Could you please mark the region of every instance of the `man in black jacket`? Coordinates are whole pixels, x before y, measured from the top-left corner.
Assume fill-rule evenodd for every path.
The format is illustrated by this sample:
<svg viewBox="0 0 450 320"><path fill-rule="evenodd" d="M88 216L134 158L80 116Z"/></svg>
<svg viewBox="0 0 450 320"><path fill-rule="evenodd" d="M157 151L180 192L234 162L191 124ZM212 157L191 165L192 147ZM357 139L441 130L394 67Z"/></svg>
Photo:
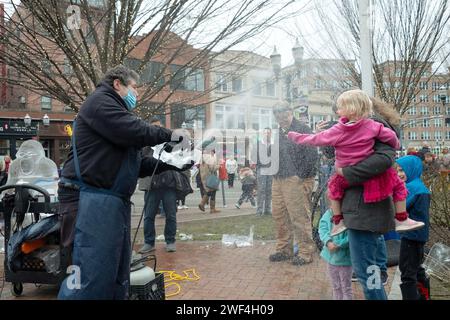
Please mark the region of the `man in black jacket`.
<svg viewBox="0 0 450 320"><path fill-rule="evenodd" d="M301 133L311 133L311 129L293 117L293 111L287 102L281 102L274 109L274 115L280 127L279 137L278 172L274 173L272 188L272 213L277 229L277 239L276 252L269 257L270 261L282 261L292 259L292 265L304 265L312 262L315 247L312 238L310 215L310 202L315 176L317 171L318 153L316 148L303 145L296 145L287 138L288 131L295 131ZM298 256L293 256L294 237L299 249Z"/></svg>
<svg viewBox="0 0 450 320"><path fill-rule="evenodd" d="M155 250L156 231L155 228L155 218L159 208L164 210L165 221L164 236L166 244L166 252L176 252L176 231L177 227L176 216L177 210L176 175L182 174L174 170L167 170L167 171L157 174L152 177L146 177L139 180L139 189L145 191L144 208L144 244L138 252L142 254L151 252ZM143 155L153 157L153 150L149 147L145 147L142 151ZM161 123L151 122L152 124L161 127ZM160 205L162 202L162 208Z"/></svg>
<svg viewBox="0 0 450 320"><path fill-rule="evenodd" d="M65 279L61 286L58 299L125 299L128 295L130 271L131 247L130 231L131 223L131 204L130 199L135 190L138 177L150 175L157 164L157 160L149 157L141 158L140 148L171 141L172 131L152 126L141 120L130 111L136 107L138 74L122 66L117 66L106 73L102 82L83 104L73 125L72 148L62 171L58 194L62 219L62 241L68 251L73 246L71 275ZM163 163L159 163L158 172L175 168Z"/></svg>

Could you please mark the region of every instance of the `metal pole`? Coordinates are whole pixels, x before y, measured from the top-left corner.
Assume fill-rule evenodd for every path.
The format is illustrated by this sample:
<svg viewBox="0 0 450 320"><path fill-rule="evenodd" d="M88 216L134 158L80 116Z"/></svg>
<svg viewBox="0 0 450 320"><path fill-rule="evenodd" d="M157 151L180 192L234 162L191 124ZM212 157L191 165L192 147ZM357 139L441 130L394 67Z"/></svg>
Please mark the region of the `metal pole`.
<svg viewBox="0 0 450 320"><path fill-rule="evenodd" d="M371 30L371 23L370 0L359 0L359 13L360 25L361 59L361 66L362 88L369 96L374 96L374 90L372 64L372 42L370 28Z"/></svg>
<svg viewBox="0 0 450 320"><path fill-rule="evenodd" d="M222 149L223 153L223 160L226 168L227 151L226 144L226 139L225 134L226 136L226 132L224 129L223 134L223 139L222 141L223 145ZM225 191L224 180L221 180L222 193L223 201L223 208L226 208L227 204L226 206Z"/></svg>
<svg viewBox="0 0 450 320"><path fill-rule="evenodd" d="M224 180L221 180L222 195L223 199L223 208L226 208L227 207L225 197L225 193Z"/></svg>

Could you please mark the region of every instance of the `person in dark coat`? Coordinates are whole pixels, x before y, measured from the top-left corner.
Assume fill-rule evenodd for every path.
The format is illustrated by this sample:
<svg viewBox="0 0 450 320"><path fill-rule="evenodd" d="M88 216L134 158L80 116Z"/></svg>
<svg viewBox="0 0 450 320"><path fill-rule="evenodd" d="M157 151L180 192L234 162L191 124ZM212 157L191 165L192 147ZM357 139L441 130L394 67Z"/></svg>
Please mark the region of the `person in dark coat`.
<svg viewBox="0 0 450 320"><path fill-rule="evenodd" d="M245 167L241 169L239 174L240 176L242 187L242 193L238 201L235 206L236 206L236 208L240 209L240 207L244 201L250 201L252 207L255 207L255 202L254 195L256 188L257 182L255 177L251 168Z"/></svg>
<svg viewBox="0 0 450 320"><path fill-rule="evenodd" d="M156 232L155 227L155 219L161 202L165 217L164 239L166 243L166 252L176 252L176 236L177 222L176 218L177 208L177 180L178 176L183 174L177 170L167 170L154 175L153 178L147 177L141 180L139 185L140 189L145 190L144 219L144 244L138 252L142 254L154 251L155 249ZM142 152L144 155L153 157L153 150L147 146Z"/></svg>
<svg viewBox="0 0 450 320"><path fill-rule="evenodd" d="M256 150L257 153L256 158L256 163L257 187L258 191L257 196L257 206L256 215L272 215L272 181L273 179L271 174L266 172L262 174L271 164L264 163L263 159L266 158L271 159L272 139L272 132L271 128L264 128L263 135L261 141L257 141L257 145Z"/></svg>
<svg viewBox="0 0 450 320"><path fill-rule="evenodd" d="M135 190L138 178L151 175L157 165L156 173L175 168L150 157L142 157L140 151L142 147L155 145L171 141L172 131L152 126L139 118L131 111L135 108L138 96L137 87L139 74L123 66L117 66L107 71L102 81L82 105L73 126L72 145L59 182L58 197L60 205L59 212L62 216L61 227L61 240L65 250L70 249L73 242L72 263L72 274L62 282L58 296L59 299L127 299L129 290L131 249L131 197Z"/></svg>
<svg viewBox="0 0 450 320"><path fill-rule="evenodd" d="M412 219L425 223L425 227L418 230L406 232L401 234L401 240L399 266L401 273L401 286L402 296L404 300L429 300L429 280L422 265L424 258L424 247L429 237L429 222L430 192L422 182L421 177L423 166L419 158L412 156L406 156L397 160L399 177L405 181L408 190L407 205L407 209Z"/></svg>
<svg viewBox="0 0 450 320"><path fill-rule="evenodd" d="M383 285L387 280L383 279L383 271L386 267L386 247L383 235L395 229L394 214L394 204L391 197L375 203L366 204L363 200L363 190L362 183L388 170L395 163L396 151L386 144L376 141L373 155L353 166L338 169L338 173L343 175L352 187L346 189L342 203L342 210L348 231L352 264L355 274L363 288L364 295L367 300L388 300ZM382 117L374 115L373 119L382 123L386 126L397 132L394 122L387 116L381 113ZM380 103L385 108L384 103L377 99L371 98L375 111L379 111L377 107ZM383 119L388 119L388 122Z"/></svg>

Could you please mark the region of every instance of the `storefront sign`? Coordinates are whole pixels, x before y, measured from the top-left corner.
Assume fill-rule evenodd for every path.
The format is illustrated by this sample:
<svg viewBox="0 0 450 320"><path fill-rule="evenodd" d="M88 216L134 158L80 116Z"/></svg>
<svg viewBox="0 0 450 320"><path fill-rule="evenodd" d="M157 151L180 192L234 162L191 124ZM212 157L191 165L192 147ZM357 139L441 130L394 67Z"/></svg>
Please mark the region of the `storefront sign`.
<svg viewBox="0 0 450 320"><path fill-rule="evenodd" d="M37 134L37 124L32 122L30 126L26 126L24 122L23 121L7 120L0 120L0 135L13 135L24 136L22 135L31 136L36 136Z"/></svg>

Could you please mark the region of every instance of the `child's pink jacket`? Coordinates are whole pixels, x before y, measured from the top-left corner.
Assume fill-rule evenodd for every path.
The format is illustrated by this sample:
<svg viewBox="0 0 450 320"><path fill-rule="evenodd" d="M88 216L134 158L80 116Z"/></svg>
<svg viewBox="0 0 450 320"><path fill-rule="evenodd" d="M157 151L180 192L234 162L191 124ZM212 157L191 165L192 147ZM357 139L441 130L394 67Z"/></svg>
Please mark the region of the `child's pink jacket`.
<svg viewBox="0 0 450 320"><path fill-rule="evenodd" d="M335 146L336 166L342 168L356 164L370 156L373 152L373 148L375 143L375 139L388 144L394 148L399 150L400 143L394 131L385 127L380 123L370 119L363 119L355 123L347 125L348 119L342 117L338 123L329 129L315 134L302 134L295 132L289 132L288 138L298 144L304 144L316 146Z"/></svg>

